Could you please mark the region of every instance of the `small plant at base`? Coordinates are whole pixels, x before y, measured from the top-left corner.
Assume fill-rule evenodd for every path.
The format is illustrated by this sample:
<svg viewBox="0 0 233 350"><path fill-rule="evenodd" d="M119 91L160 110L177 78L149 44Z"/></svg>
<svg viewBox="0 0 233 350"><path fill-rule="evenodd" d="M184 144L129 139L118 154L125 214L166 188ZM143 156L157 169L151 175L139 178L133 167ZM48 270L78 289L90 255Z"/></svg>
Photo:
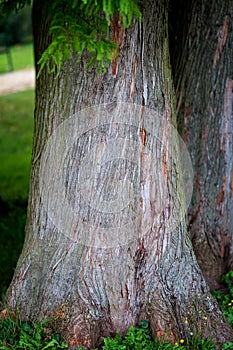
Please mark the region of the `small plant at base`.
<svg viewBox="0 0 233 350"><path fill-rule="evenodd" d="M222 347L222 350L232 350L233 348L233 342L229 342L225 343Z"/></svg>
<svg viewBox="0 0 233 350"><path fill-rule="evenodd" d="M233 326L233 271L231 271L226 274L222 276L221 280L226 284L227 289L227 293L222 293L214 291L213 294L216 298L219 304L221 305L223 312L232 328Z"/></svg>
<svg viewBox="0 0 233 350"><path fill-rule="evenodd" d="M155 344L151 338L149 326L149 323L146 321L143 321L139 322L138 327L130 327L124 338L121 338L119 334L117 333L114 339L109 338L105 338L104 343L103 350L125 350L134 349L141 350L145 349L146 350L155 349Z"/></svg>
<svg viewBox="0 0 233 350"><path fill-rule="evenodd" d="M49 350L68 349L68 344L63 343L58 335L53 333L48 324L49 319L45 319L41 324L34 324L27 322L23 322L19 320L15 321L10 318L6 319L0 320L0 350L9 350L7 349L18 350L22 349L31 350ZM148 321L140 321L137 327L130 327L124 338L117 333L114 338L104 338L104 343L102 347L94 350L102 349L103 350L187 350L217 350L211 339L202 339L198 337L198 335L177 341L174 345L170 343L165 339L152 339ZM233 350L233 342L228 342L222 345L222 350ZM80 346L77 350L84 350L86 349Z"/></svg>
<svg viewBox="0 0 233 350"><path fill-rule="evenodd" d="M104 343L103 350L183 350L187 349L192 350L217 350L213 343L211 339L201 339L197 336L193 336L188 339L181 339L173 345L164 339L152 339L149 327L149 323L146 321L142 321L138 323L138 327L130 327L124 338L121 338L119 334L116 334L115 339L107 338L104 339ZM224 349L230 349L229 347Z"/></svg>
<svg viewBox="0 0 233 350"><path fill-rule="evenodd" d="M191 337L186 339L185 344L186 342L186 348L189 349L194 349L212 350L216 350L216 348L211 339L201 339L199 335L195 335Z"/></svg>
<svg viewBox="0 0 233 350"><path fill-rule="evenodd" d="M28 322L23 322L19 320L15 321L10 318L0 321L0 350L16 349L39 350L47 350L67 349L68 345L62 342L60 338L57 334L53 334L48 336L45 331L47 325L50 319L45 319L42 323L38 324L32 324Z"/></svg>

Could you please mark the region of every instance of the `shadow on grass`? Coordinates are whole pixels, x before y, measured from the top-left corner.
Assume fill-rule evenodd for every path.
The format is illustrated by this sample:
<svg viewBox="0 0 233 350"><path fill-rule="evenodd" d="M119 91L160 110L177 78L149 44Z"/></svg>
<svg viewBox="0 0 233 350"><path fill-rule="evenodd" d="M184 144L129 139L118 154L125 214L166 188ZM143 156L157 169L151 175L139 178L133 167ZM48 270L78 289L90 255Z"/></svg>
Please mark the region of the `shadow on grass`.
<svg viewBox="0 0 233 350"><path fill-rule="evenodd" d="M24 238L24 230L26 219L27 202L23 200L19 200L12 202L5 202L0 198L0 262L0 297L3 297L10 283L13 276L14 270L18 259L22 249Z"/></svg>

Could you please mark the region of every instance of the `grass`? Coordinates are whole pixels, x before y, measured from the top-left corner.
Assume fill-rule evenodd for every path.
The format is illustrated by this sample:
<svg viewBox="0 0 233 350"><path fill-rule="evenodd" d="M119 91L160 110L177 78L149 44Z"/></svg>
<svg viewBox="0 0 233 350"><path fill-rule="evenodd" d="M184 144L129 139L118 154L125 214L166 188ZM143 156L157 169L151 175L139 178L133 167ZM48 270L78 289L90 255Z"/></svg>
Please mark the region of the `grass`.
<svg viewBox="0 0 233 350"><path fill-rule="evenodd" d="M29 44L25 45L13 46L10 50L13 63L14 71L15 71L27 68L32 68L34 65L33 48L33 44ZM1 53L0 56L0 74L9 72L8 62L7 60L7 56L5 53Z"/></svg>
<svg viewBox="0 0 233 350"><path fill-rule="evenodd" d="M32 146L33 128L34 90L30 90L0 97L0 178L0 196L5 202L17 200L21 200L26 201L28 197L28 193L30 170L30 163Z"/></svg>
<svg viewBox="0 0 233 350"><path fill-rule="evenodd" d="M4 294L11 280L22 246L24 238L24 231L29 184L33 128L34 91L30 90L0 97L0 253L0 297Z"/></svg>

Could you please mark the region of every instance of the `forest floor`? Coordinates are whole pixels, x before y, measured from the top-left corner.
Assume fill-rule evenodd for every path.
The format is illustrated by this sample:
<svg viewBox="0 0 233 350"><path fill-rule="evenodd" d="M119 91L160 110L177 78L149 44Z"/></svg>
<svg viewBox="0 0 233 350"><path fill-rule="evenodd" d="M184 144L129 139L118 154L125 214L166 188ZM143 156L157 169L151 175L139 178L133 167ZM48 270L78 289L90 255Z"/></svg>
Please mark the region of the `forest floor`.
<svg viewBox="0 0 233 350"><path fill-rule="evenodd" d="M35 84L35 72L34 68L28 68L21 70L17 71L3 74L0 74L0 95L6 95L14 92L21 91L29 89L34 88Z"/></svg>

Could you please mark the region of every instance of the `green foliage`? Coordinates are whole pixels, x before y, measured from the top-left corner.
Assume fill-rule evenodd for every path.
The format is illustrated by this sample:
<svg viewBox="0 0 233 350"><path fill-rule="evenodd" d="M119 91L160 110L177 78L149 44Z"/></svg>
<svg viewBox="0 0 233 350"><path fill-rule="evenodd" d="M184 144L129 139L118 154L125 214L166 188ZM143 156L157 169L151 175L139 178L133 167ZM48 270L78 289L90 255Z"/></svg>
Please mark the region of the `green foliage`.
<svg viewBox="0 0 233 350"><path fill-rule="evenodd" d="M227 290L228 291L223 293L217 292L213 292L214 295L217 299L222 308L223 312L231 326L233 327L233 271L231 271L226 274L222 276L221 280L226 286Z"/></svg>
<svg viewBox="0 0 233 350"><path fill-rule="evenodd" d="M224 350L232 350L233 348L233 342L228 342L224 344L223 345L221 349Z"/></svg>
<svg viewBox="0 0 233 350"><path fill-rule="evenodd" d="M0 321L0 350L14 349L41 350L47 350L67 349L68 345L62 342L60 338L57 334L48 335L47 328L48 323L50 319L46 319L46 320L39 324L32 324L28 322L23 322L19 320L14 321L10 318Z"/></svg>
<svg viewBox="0 0 233 350"><path fill-rule="evenodd" d="M22 9L23 9L25 5L31 5L32 1L33 0L0 0L0 15L8 15L13 11L17 12Z"/></svg>
<svg viewBox="0 0 233 350"><path fill-rule="evenodd" d="M130 327L127 333L124 338L121 338L119 334L116 334L115 339L107 338L104 339L104 343L103 350L113 350L118 349L122 350L135 349L140 350L145 349L154 349L154 345L155 345L152 339L151 338L148 322L143 321L139 323L139 327Z"/></svg>
<svg viewBox="0 0 233 350"><path fill-rule="evenodd" d="M149 324L147 321L142 321L138 323L138 327L130 327L127 333L124 338L121 338L119 334L116 334L115 338L105 338L104 341L103 350L160 350L183 350L187 349L198 350L216 350L216 349L211 339L201 339L198 337L193 336L186 340L182 339L178 342L173 345L165 339L152 339L150 331Z"/></svg>
<svg viewBox="0 0 233 350"><path fill-rule="evenodd" d="M51 20L50 32L52 36L52 41L39 60L40 68L39 74L46 65L50 72L60 72L62 65L71 57L73 52L76 52L79 59L86 50L89 56L87 64L88 69L96 63L100 71L105 70L106 63L114 59L118 53L118 45L112 40L112 33L110 29L111 20L115 15L119 17L116 25L122 25L126 28L130 26L134 18L140 18L139 0L55 0L51 6L49 16Z"/></svg>
<svg viewBox="0 0 233 350"><path fill-rule="evenodd" d="M90 5L86 7L91 11L89 17L87 14L87 9L83 6L72 8L72 1L64 1L56 1L53 6L51 6L52 13L54 14L50 29L52 36L52 42L42 56L39 62L41 71L45 65L47 65L49 72L60 71L63 64L65 62L70 58L73 52L77 52L80 57L85 49L91 54L88 64L90 67L96 60L103 70L105 58L110 61L112 53L116 49L116 45L108 38L108 27L103 19L98 14L101 8L97 5L89 9ZM101 30L97 31L99 27Z"/></svg>
<svg viewBox="0 0 233 350"><path fill-rule="evenodd" d="M33 37L32 36L31 10L31 6L25 6L19 13L15 13L15 11L11 12L7 17L0 14L0 46L11 46L17 44L22 44L32 42Z"/></svg>
<svg viewBox="0 0 233 350"><path fill-rule="evenodd" d="M188 338L186 339L183 344L184 348L185 349L204 350L215 350L217 349L213 343L214 342L210 339L201 339L199 335L195 335Z"/></svg>

